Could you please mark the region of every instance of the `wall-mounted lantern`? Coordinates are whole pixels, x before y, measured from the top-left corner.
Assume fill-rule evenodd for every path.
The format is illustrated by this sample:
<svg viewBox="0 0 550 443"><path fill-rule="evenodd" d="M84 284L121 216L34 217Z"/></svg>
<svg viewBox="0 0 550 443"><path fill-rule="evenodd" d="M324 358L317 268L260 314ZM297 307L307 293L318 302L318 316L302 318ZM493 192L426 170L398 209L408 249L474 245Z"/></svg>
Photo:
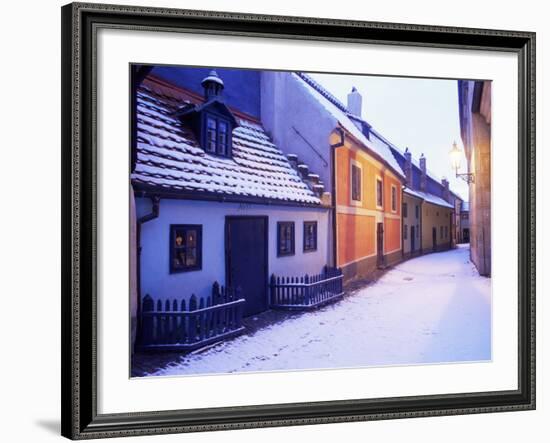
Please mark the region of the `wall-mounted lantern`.
<svg viewBox="0 0 550 443"><path fill-rule="evenodd" d="M460 168L462 158L464 158L464 154L462 150L457 146L456 142L453 142L453 146L450 152L451 161L452 167L455 171L456 177L465 180L469 184L475 182L475 177L474 173L460 173L458 172Z"/></svg>

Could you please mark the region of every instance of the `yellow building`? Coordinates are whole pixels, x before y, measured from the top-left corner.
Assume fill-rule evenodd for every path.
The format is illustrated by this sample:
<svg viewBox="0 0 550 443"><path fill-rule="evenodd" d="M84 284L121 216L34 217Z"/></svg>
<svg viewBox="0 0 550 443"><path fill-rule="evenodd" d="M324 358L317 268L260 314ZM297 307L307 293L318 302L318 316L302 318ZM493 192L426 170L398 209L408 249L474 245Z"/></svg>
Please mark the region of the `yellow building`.
<svg viewBox="0 0 550 443"><path fill-rule="evenodd" d="M403 190L403 206L402 210L403 230L403 254L404 258L409 258L420 254L422 249L421 242L421 212L423 200L420 196L413 195L406 186Z"/></svg>

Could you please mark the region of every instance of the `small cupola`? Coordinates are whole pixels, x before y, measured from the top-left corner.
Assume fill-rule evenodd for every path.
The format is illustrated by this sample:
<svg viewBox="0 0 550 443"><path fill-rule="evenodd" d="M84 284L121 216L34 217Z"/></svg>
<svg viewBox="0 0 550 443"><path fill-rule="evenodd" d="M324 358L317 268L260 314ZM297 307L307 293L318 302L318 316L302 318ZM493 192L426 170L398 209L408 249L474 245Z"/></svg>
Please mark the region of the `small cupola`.
<svg viewBox="0 0 550 443"><path fill-rule="evenodd" d="M204 97L205 101L209 101L213 99L221 99L221 95L224 88L224 83L215 70L211 70L207 77L202 80L201 85L204 89Z"/></svg>
<svg viewBox="0 0 550 443"><path fill-rule="evenodd" d="M204 90L204 103L190 106L186 105L182 106L175 114L183 124L188 125L192 128L201 146L206 153L224 157L232 158L232 132L238 125L238 121L223 100L222 96L222 92L224 88L224 83L215 70L211 70L209 74L200 82Z"/></svg>

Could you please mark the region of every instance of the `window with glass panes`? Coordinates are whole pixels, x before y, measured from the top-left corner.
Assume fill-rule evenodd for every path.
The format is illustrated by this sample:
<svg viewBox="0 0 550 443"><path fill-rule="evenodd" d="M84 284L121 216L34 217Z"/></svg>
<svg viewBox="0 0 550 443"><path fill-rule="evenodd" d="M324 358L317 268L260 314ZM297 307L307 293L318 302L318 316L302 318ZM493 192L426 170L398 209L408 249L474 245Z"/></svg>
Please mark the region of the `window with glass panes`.
<svg viewBox="0 0 550 443"><path fill-rule="evenodd" d="M357 165L353 164L351 166L351 196L352 200L357 201L361 201L361 169Z"/></svg>
<svg viewBox="0 0 550 443"><path fill-rule="evenodd" d="M303 235L303 250L304 252L317 250L317 221L305 221L303 226L304 230Z"/></svg>
<svg viewBox="0 0 550 443"><path fill-rule="evenodd" d="M194 270L198 270L202 268L202 225L185 225L170 225L170 270L172 273L189 271Z"/></svg>
<svg viewBox="0 0 550 443"><path fill-rule="evenodd" d="M376 204L379 208L383 206L383 184L381 179L377 178L376 181Z"/></svg>
<svg viewBox="0 0 550 443"><path fill-rule="evenodd" d="M294 222L277 222L277 255L280 256L294 255L295 251L295 238Z"/></svg>
<svg viewBox="0 0 550 443"><path fill-rule="evenodd" d="M221 117L210 114L206 114L206 125L205 132L203 136L203 145L206 152L226 157L231 155L230 138L230 126L227 120Z"/></svg>

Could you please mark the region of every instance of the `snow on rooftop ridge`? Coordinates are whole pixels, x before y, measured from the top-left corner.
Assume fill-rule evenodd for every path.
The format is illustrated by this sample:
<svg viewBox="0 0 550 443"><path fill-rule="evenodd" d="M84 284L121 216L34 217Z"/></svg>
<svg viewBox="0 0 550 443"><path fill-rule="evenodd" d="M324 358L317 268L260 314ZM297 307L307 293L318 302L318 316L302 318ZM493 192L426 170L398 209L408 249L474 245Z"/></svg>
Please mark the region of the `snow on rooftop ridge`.
<svg viewBox="0 0 550 443"><path fill-rule="evenodd" d="M404 155L405 151L390 141L385 137L381 135L378 131L374 129L370 123L361 117L351 114L345 105L337 98L322 86L322 85L307 74L302 72L295 72L299 77L316 90L324 97L340 110L345 113L347 117L351 120L361 121L370 127L369 132L377 138L389 148L397 151L402 155ZM427 170L427 176L439 183L441 182L442 176L439 175L428 169ZM412 158L413 165L420 169L417 159ZM462 197L458 195L451 190L455 195L462 199Z"/></svg>
<svg viewBox="0 0 550 443"><path fill-rule="evenodd" d="M413 190L405 186L403 189L404 192L422 199L426 202L445 207L453 209L453 205L446 201L442 198L430 193L417 190Z"/></svg>
<svg viewBox="0 0 550 443"><path fill-rule="evenodd" d="M345 129L364 145L376 153L397 173L404 179L405 175L388 146L384 144L375 143L367 138L363 133L353 122L347 114L347 110L343 109L338 105L338 101L335 102L326 95L332 96L324 88L318 89L318 83L314 81L308 76L302 73L294 73L297 79L301 80L301 84L306 86L306 89Z"/></svg>

